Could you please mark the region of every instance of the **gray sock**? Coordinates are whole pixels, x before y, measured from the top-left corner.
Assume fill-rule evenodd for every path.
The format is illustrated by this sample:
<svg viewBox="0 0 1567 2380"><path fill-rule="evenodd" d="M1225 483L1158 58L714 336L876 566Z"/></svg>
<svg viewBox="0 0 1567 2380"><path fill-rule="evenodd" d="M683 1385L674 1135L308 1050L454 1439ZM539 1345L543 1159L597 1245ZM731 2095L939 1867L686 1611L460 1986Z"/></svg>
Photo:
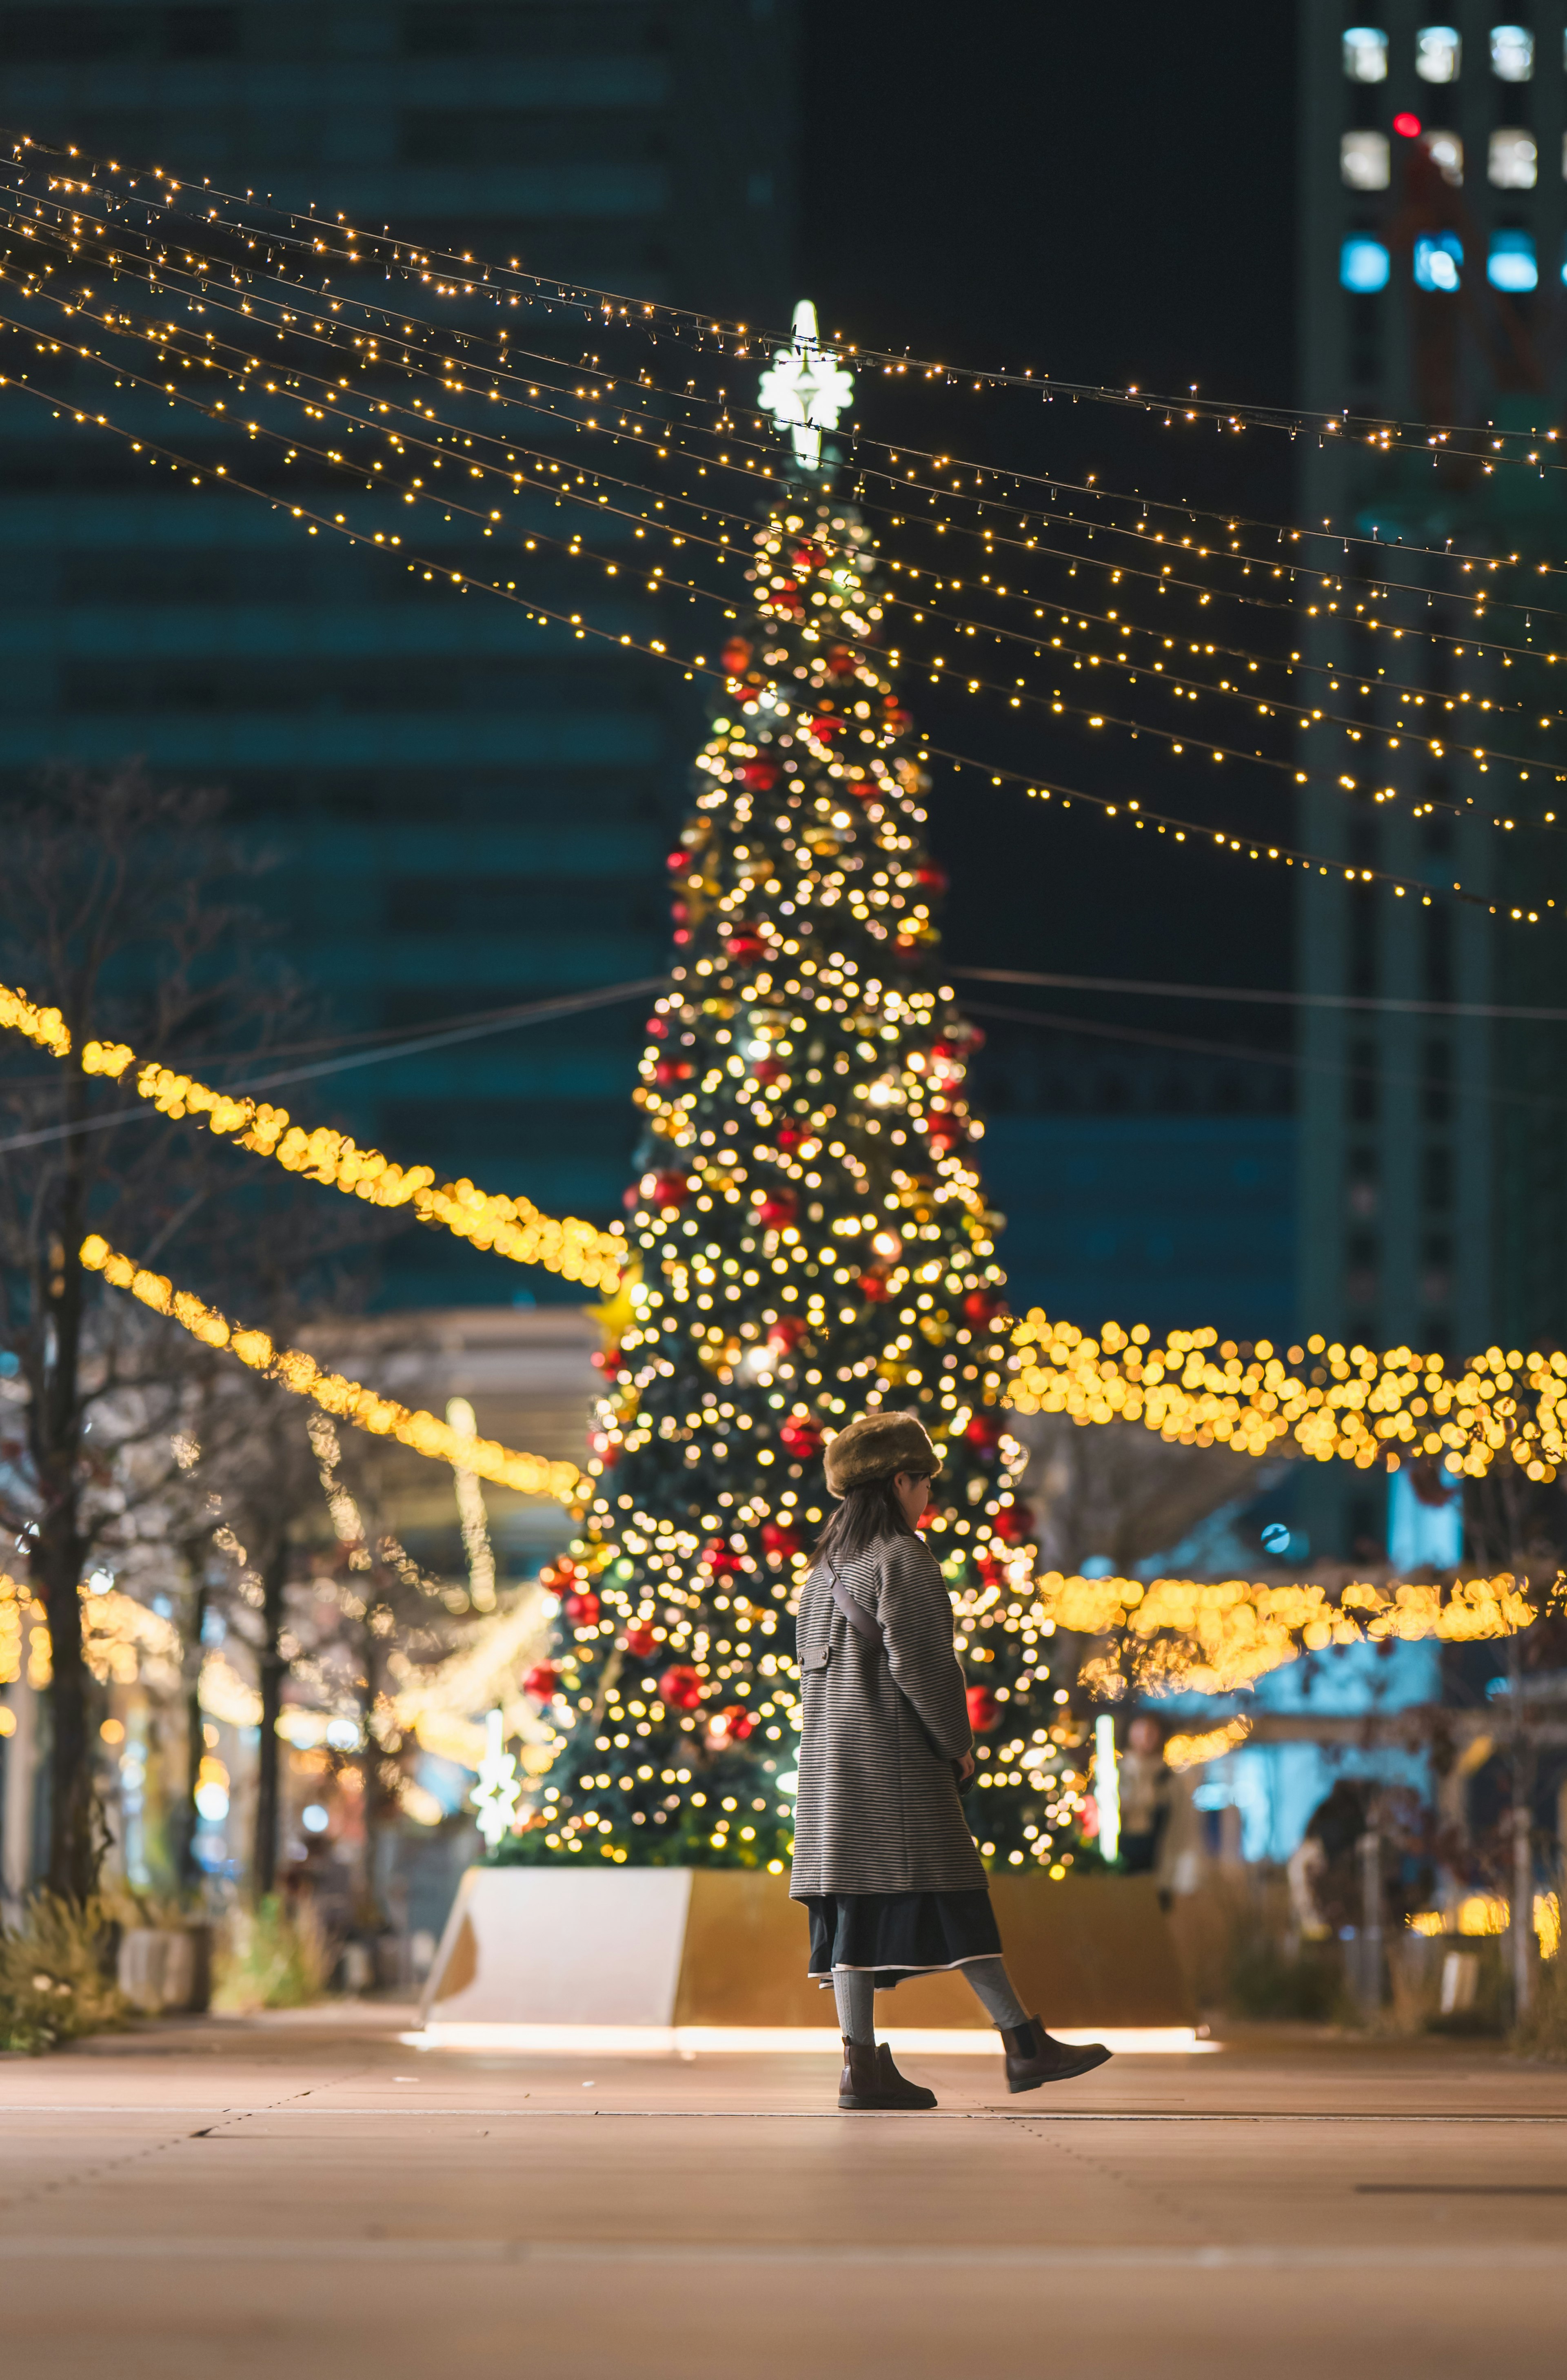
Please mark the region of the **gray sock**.
<svg viewBox="0 0 1567 2380"><path fill-rule="evenodd" d="M963 1969L991 2022L998 2029L1012 2030L1029 2022L1028 2014L1018 1998L1002 1957L998 1955L966 1962Z"/></svg>
<svg viewBox="0 0 1567 2380"><path fill-rule="evenodd" d="M874 1974L868 1971L834 1969L832 1978L835 2001L841 2032L846 2039L857 2045L874 2046Z"/></svg>

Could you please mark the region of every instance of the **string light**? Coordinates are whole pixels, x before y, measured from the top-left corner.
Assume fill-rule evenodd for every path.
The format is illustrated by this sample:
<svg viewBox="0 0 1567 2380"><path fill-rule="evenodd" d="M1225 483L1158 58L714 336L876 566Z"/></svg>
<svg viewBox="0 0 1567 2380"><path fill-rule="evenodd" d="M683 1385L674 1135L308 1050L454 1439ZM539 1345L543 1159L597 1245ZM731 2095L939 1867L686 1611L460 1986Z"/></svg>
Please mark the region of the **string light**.
<svg viewBox="0 0 1567 2380"><path fill-rule="evenodd" d="M1162 1756L1166 1767L1178 1773L1192 1767L1205 1766L1223 1756L1246 1740L1251 1732L1251 1720L1242 1716L1209 1730L1195 1733L1178 1732L1169 1737L1162 1747Z"/></svg>
<svg viewBox="0 0 1567 2380"><path fill-rule="evenodd" d="M119 1080L131 1072L135 1093L169 1119L200 1118L211 1132L305 1177L388 1209L408 1205L420 1220L437 1223L456 1236L518 1263L538 1265L593 1289L613 1290L625 1259L625 1240L577 1218L551 1219L526 1199L482 1192L467 1179L439 1184L431 1167L400 1167L376 1150L359 1148L349 1136L322 1126L309 1132L291 1122L287 1110L216 1090L154 1061L139 1061L128 1045L93 1040L82 1046L82 1073ZM17 1029L61 1060L69 1054L72 1039L58 1009L39 1007L20 992L0 987L0 1026Z"/></svg>
<svg viewBox="0 0 1567 2380"><path fill-rule="evenodd" d="M1543 1590L1512 1573L1453 1579L1450 1584L1350 1582L1335 1596L1322 1585L1085 1578L1051 1572L1037 1580L1040 1614L1061 1630L1112 1641L1107 1651L1092 1653L1078 1670L1079 1683L1102 1699L1117 1700L1130 1690L1153 1696L1180 1693L1227 1694L1241 1691L1307 1653L1365 1643L1495 1641L1532 1626L1561 1587L1559 1579Z"/></svg>
<svg viewBox="0 0 1567 2380"><path fill-rule="evenodd" d="M301 1349L277 1349L267 1333L237 1326L199 1298L112 1249L100 1234L90 1234L79 1250L81 1265L130 1293L153 1311L174 1320L204 1345L230 1352L248 1366L296 1394L308 1397L330 1414L376 1436L392 1438L418 1453L528 1494L570 1502L580 1491L583 1477L576 1465L512 1451L494 1441L462 1433L426 1411L410 1409L338 1374L328 1372Z"/></svg>
<svg viewBox="0 0 1567 2380"><path fill-rule="evenodd" d="M1346 1460L1364 1469L1430 1457L1452 1475L1480 1479L1504 1455L1536 1482L1551 1482L1567 1458L1567 1354L1490 1348L1451 1375L1439 1354L1423 1355L1402 1346L1381 1354L1314 1336L1281 1355L1267 1339L1243 1348L1210 1330L1171 1332L1160 1346L1144 1325L1128 1331L1107 1322L1098 1341L1034 1309L1013 1331L1019 1365L1010 1389L1011 1402L1021 1412L1064 1413L1084 1425L1136 1420L1172 1442L1206 1446L1220 1442L1259 1459L1287 1446L1316 1461Z"/></svg>
<svg viewBox="0 0 1567 2380"><path fill-rule="evenodd" d="M419 248L405 239L326 222L312 211L282 209L205 180L189 193L206 203L209 222L329 262L367 264L420 281L439 297L499 297L514 284L534 302L569 309L610 326L662 323L676 337L688 330L702 340L750 352L751 344L784 335L698 310L523 272L516 259L507 264ZM1322 443L1361 438L1388 454L1400 446L1428 457L1434 450L1482 458L1488 470L1511 462L1540 471L1560 467L1546 458L1555 431L1495 434L1494 425L1432 425L1427 422L1208 399L1193 389L1181 396L1069 381L1040 371L964 367L848 344L845 352L889 376L913 376L954 388L1003 388L1163 417L1166 426L1201 420L1237 433L1251 425L1296 435L1313 430ZM76 144L53 144L21 134L13 141L13 157L32 171L31 157L65 157L122 176L119 164ZM161 186L158 202L136 198L144 208L174 200L183 186L154 167L151 177ZM310 230L309 243L252 220L266 216ZM234 223L220 215L214 201L249 212L251 221ZM1521 445L1533 439L1535 447L1515 456L1507 450L1509 435ZM142 172L127 170L129 190L135 192ZM93 186L84 181L74 186L85 194Z"/></svg>
<svg viewBox="0 0 1567 2380"><path fill-rule="evenodd" d="M400 358L395 351L399 338L395 332L393 336L394 352L388 356L383 352L383 343L373 337L370 344L375 348L374 360L395 362L408 370L421 372L425 369L415 363L412 349L412 334L416 330L422 338L428 339L434 334L436 327L407 317L394 318L386 314L383 304L370 310L364 302L340 298L331 300L331 312L319 316L311 313L308 308L301 310L298 304L284 312L284 319L297 335L300 319L319 325L334 344L335 334L342 328L341 307L346 302L370 318L372 311L382 320L391 322L395 319L401 322L401 342L404 351ZM1055 489L1064 483L1032 474L1011 471L1001 473L969 465L962 467L973 472L973 491L979 491L988 481L1005 482L1014 488L1030 484L1043 484ZM213 294L211 281L212 259L200 260L191 255L188 261L197 270L201 298L201 311L215 304L222 310L234 310ZM726 398L707 399L692 387L661 392L686 405L716 404L723 408L726 404ZM470 393L463 381L454 382L449 376L454 370L471 370L471 364L446 362L440 367L443 386L453 389L458 394ZM1118 523L1099 519L1096 525L1099 533L1132 535L1146 532L1147 517L1128 531ZM1146 516L1148 500L1138 497L1115 497L1111 492L1094 486L1090 483L1088 491L1099 502L1108 500L1140 504ZM1465 571L1474 567L1474 559L1452 554L1447 550L1430 549L1433 557L1444 563L1452 564ZM170 323L149 325L144 334L160 340L176 336L176 326ZM886 479L889 486L896 488L905 503L909 490L905 481L893 480L889 474L878 473L872 468L868 476ZM506 346L506 334L503 331L499 336L503 355L503 366L499 376L502 381L511 377L504 369L505 359L516 353L516 346ZM1303 534L1308 538L1328 536L1334 533L1326 526L1321 531L1292 529L1289 534L1293 541L1298 541ZM131 261L115 252L108 261L117 276L123 274ZM931 464L935 469L950 468L954 458L947 456L933 457L923 455L920 459ZM1270 529L1281 540L1286 532L1276 524L1246 523L1245 525L1266 533ZM1165 504L1158 509L1184 512L1196 519L1201 509L1184 504ZM724 420L714 430L704 434L715 437L723 431L728 434L732 444L735 443L733 425ZM593 431L611 435L616 444L619 437L607 426L591 419L586 426ZM168 262L166 256L147 260L147 270L151 273L156 268L167 272ZM985 537L988 550L992 550L992 540L999 535L992 528L976 529L971 533ZM86 311L78 294L67 305L67 312ZM715 468L739 470L739 465L731 466L729 455L720 455ZM1257 600L1239 590L1230 589L1226 592L1232 600L1248 601ZM638 386L657 387L644 371L638 376ZM1219 560L1228 562L1238 555L1238 541L1233 540L1233 553L1218 556ZM864 440L856 429L856 448L864 443L881 446L886 442ZM1397 591L1415 593L1425 592L1429 596L1429 589L1426 588L1400 587ZM1234 516L1225 516L1227 527L1232 530L1243 525ZM486 394L492 399L501 397L501 389L493 382ZM984 505L978 494L964 494L965 503L979 503L981 512ZM578 398L592 395L593 391L577 388L570 393ZM1324 577L1322 586L1341 587L1342 582ZM72 216L73 232L80 230L81 217ZM1394 591L1395 582L1388 582L1383 589L1383 594ZM1291 565L1287 575L1293 584L1296 574L1294 566ZM1426 632L1412 628L1394 632L1420 635ZM546 365L558 367L556 358L542 358ZM1036 538L1027 540L1028 550L1035 550L1039 544ZM367 359L363 355L354 358L363 369ZM240 310L248 318L252 310L248 303ZM1198 552L1204 559L1209 558L1209 549L1199 547ZM1184 548L1191 549L1192 539L1180 540ZM1243 570L1250 571L1251 563L1242 560ZM961 480L955 478L952 483L954 490L960 488ZM747 458L746 468L754 468L754 458ZM1367 624L1373 628L1388 624L1372 621ZM1491 557L1488 566L1494 569L1500 565ZM1482 603L1488 599L1483 589L1477 600ZM204 355L201 360L210 367L213 358ZM510 404L518 400L509 395L502 401ZM382 405L381 411L401 410ZM952 527L955 525L949 516L943 526ZM463 336L465 347L471 334L465 333ZM1284 576L1282 569L1275 568L1274 576ZM862 480L868 475L863 466L859 473ZM580 433L584 425L577 421L575 426ZM1161 533L1156 533L1155 542L1162 541ZM669 436L667 430L660 430L659 435ZM529 393L536 397L540 392L536 387ZM1027 517L1026 514L1021 526L1027 527ZM915 475L910 469L905 477L912 480ZM1111 575L1118 579L1122 573L1118 570ZM114 317L97 317L112 322ZM260 367L253 362L249 370L256 370ZM43 201L35 201L35 206L42 209ZM1537 604L1531 603L1531 610L1538 610ZM1002 543L1017 543L1003 538ZM32 294L40 294L39 288L32 288ZM556 394L566 394L565 390L556 390ZM1364 612L1365 606L1357 606L1357 611ZM1511 560L1516 564L1518 557L1513 555ZM1408 549L1423 552L1427 549ZM1147 575L1134 570L1132 575ZM1346 547L1349 541L1347 535L1343 540ZM210 343L210 332L205 338ZM1089 528L1090 537L1096 532ZM553 412L553 407L542 408ZM621 427L629 426L623 421ZM252 277L248 272L247 280Z"/></svg>
<svg viewBox="0 0 1567 2380"><path fill-rule="evenodd" d="M1131 727L1134 734L1141 732L1155 735L1169 745L1173 754L1182 754L1185 747L1184 739L1176 737L1173 730L1149 727L1140 722L1136 724L1129 721L1109 722L1102 716L1090 716L1087 708L1065 704L1059 688L1051 708L1058 713L1069 711L1088 719L1091 727L1099 728L1108 723L1116 723ZM1285 711L1291 712L1303 727L1327 720L1328 723L1338 723L1345 725L1352 736L1358 738L1365 731L1345 722L1334 722L1332 715L1317 711L1307 714L1304 707L1275 702L1271 704L1262 704L1258 707L1271 715L1279 715ZM990 694L1003 695L1015 709L1022 700L1043 702L1046 697L1031 694L1018 695L1006 693L1004 689L990 686L981 681L970 679L968 683L968 691L972 694ZM1239 759L1249 757L1260 765L1287 771L1290 764L1285 761L1269 759L1262 754L1255 752L1249 756L1244 755L1235 749L1209 745L1213 759L1217 759L1222 756ZM1466 805L1452 804L1431 800L1415 806L1420 813L1438 808L1451 808L1457 814L1462 815L1465 807L1470 809L1475 808L1472 796ZM1226 680L1215 690L1224 698L1251 698L1247 690L1241 688L1231 688ZM162 339L167 336L172 338L176 334L176 326L170 324L146 327L144 334L148 336L155 336ZM1485 747L1476 747L1473 758L1484 771L1490 764L1490 760L1508 757L1492 753L1488 760L1487 757ZM1162 664L1156 664L1153 671L1143 671L1140 664L1131 664L1135 674L1140 674L1150 677L1162 670ZM1497 816L1490 821L1500 828L1510 830L1516 822L1512 820ZM711 540L697 540L718 551L728 541L725 538L715 541ZM1394 798L1395 789L1391 787L1380 790L1376 796L1379 801ZM1139 632L1134 624L1123 624L1117 632L1123 636ZM716 600L706 596L706 590L695 589L690 582L685 582L686 590L696 596L701 596L708 600ZM1340 787L1353 789L1352 780L1341 773L1337 781ZM1296 783L1310 782L1306 771L1293 771ZM1195 698L1196 688L1181 684L1178 690ZM200 359L209 367L213 363L213 355L202 353ZM306 404L307 413L314 412L317 418L325 418L319 407L313 408ZM323 458L340 465L346 460L340 456L328 455ZM1006 635L1013 637L1014 641L1027 641L1026 638L1019 638L1017 632L1006 631ZM569 550L575 558L582 558L578 548L574 544ZM248 371L256 371L260 367L254 361L243 368ZM1117 663L1126 663L1129 658L1124 653L1116 656ZM480 475L486 467L473 464L470 468ZM1401 738L1390 735L1390 742L1396 749ZM1443 748L1433 740L1429 738L1432 749L1439 752ZM511 481L516 484L521 476L514 471L510 476ZM1424 700L1423 697L1412 693L1408 698L1413 701ZM616 565L605 563L601 565L613 572ZM1090 666L1102 657L1095 655L1089 655ZM997 641L1001 641L1002 632L991 631ZM394 436L394 443L401 452L401 442ZM966 631L971 635L976 632L971 623ZM995 536L993 531L986 530L987 540ZM212 334L206 334L206 344L210 346ZM1112 572L1112 579L1120 577L1121 572ZM448 499L430 497L426 500L449 501ZM1547 906L1553 906L1555 902L1552 898L1547 902ZM415 500L405 492L405 500L409 501ZM487 523L484 533L488 535L492 530ZM1004 596L1009 590L1000 589L998 592ZM1168 678L1164 681L1174 686L1178 683ZM1190 539L1182 541L1184 545L1190 546ZM362 356L358 359L363 369L365 360ZM389 408L383 404L381 410L385 413ZM501 516L493 514L490 516L492 521ZM589 556L589 561L598 562L598 557ZM1516 914L1521 918L1524 914L1520 909ZM561 492L570 496L573 492L568 490ZM113 323L114 318L101 318ZM938 662L935 675L942 665ZM668 524L656 524L661 528L666 528ZM515 463L515 455L507 458ZM1207 549L1198 549L1206 556ZM1548 815L1547 823L1550 823L1552 819ZM1141 633L1157 633L1144 629ZM252 424L251 429L254 433L257 426ZM471 439L465 442L469 446L472 443ZM1335 583L1324 579L1323 584ZM203 407L203 411L210 413L211 409ZM1038 540L1028 540L1031 546ZM492 388L491 395L496 395L495 391ZM85 355L89 352L84 349L80 351ZM173 383L168 385L173 393ZM361 424L351 426L374 426ZM1167 644L1172 640L1165 638ZM598 428L595 422L591 427ZM457 507L466 510L471 508ZM1038 647L1035 654L1038 658ZM291 453L289 459L294 459ZM191 403L195 400L186 399ZM573 494L572 501L577 500ZM322 450L314 450L319 454ZM1356 609L1364 610L1363 606ZM988 544L987 550L991 550ZM946 617L951 615L940 614ZM1526 769L1523 773L1527 774Z"/></svg>

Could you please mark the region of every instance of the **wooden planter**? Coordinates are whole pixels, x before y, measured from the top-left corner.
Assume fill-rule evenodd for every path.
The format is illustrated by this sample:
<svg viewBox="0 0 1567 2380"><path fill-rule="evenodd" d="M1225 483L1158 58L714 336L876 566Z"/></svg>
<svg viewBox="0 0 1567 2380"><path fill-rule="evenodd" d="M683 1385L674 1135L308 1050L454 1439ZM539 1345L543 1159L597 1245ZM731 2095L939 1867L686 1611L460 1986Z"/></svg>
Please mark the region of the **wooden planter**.
<svg viewBox="0 0 1567 2380"><path fill-rule="evenodd" d="M803 1907L789 1900L787 1876L723 1869L471 1868L465 1875L424 1991L421 2022L554 2027L832 2029L832 1999L807 1979L808 1922ZM1196 2014L1151 1879L1113 1876L1051 1883L1047 1877L996 1876L990 1887L1010 1970L1023 1998L1052 2026L1120 2030L1192 2026ZM989 2022L960 1973L914 1978L881 1998L879 2022L903 2027L990 2033Z"/></svg>

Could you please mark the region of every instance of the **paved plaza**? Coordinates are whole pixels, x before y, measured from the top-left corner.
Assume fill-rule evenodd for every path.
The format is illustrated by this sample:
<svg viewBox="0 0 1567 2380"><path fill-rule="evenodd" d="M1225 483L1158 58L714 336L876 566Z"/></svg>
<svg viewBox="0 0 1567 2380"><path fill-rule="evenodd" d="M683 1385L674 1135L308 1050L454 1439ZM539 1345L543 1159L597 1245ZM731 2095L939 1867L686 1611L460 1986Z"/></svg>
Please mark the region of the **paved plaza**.
<svg viewBox="0 0 1567 2380"><path fill-rule="evenodd" d="M1205 2057L1123 2057L1075 2087L1006 2099L997 2060L908 2058L941 2102L929 2117L838 2116L826 2056L556 2057L413 2046L407 2011L375 2009L153 2029L41 2060L0 2058L0 2326L7 2380L120 2375L358 2380L497 2372L690 2380L709 2375L1091 2374L1095 2380L1229 2380L1229 2374L1560 2374L1567 2276L1567 2074L1510 2062L1490 2045L1245 2036Z"/></svg>

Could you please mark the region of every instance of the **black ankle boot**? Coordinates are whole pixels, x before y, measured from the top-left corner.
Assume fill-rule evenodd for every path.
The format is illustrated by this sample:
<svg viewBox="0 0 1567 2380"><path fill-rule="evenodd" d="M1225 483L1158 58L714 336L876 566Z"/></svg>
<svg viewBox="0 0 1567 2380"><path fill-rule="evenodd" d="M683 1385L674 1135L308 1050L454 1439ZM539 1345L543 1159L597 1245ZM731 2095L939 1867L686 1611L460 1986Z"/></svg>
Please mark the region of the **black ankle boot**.
<svg viewBox="0 0 1567 2380"><path fill-rule="evenodd" d="M1015 2094L1079 2076L1106 2062L1111 2054L1102 2044L1072 2046L1053 2039L1036 2016L1018 2028L1000 2028L1005 2052L1005 2067L1009 2092Z"/></svg>
<svg viewBox="0 0 1567 2380"><path fill-rule="evenodd" d="M844 2061L839 2085L839 2107L844 2110L921 2110L934 2107L937 2104L934 2093L908 2082L897 2070L887 2045L873 2046L855 2043L844 2036Z"/></svg>

